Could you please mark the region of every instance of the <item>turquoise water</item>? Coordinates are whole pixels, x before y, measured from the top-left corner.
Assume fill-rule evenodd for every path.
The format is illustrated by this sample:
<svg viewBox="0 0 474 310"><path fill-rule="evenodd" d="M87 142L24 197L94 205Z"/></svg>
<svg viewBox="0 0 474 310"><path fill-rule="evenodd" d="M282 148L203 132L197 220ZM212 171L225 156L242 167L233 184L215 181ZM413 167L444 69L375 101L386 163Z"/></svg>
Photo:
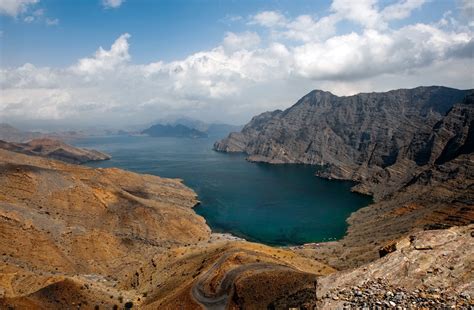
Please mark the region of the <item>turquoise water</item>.
<svg viewBox="0 0 474 310"><path fill-rule="evenodd" d="M88 164L95 167L117 167L137 172L183 179L185 184L194 189L198 194L201 204L195 208L196 212L204 217L213 231L231 233L249 240L274 245L292 245L337 239L343 236L347 227L345 220L354 211L370 203L372 198L350 192L351 182L332 181L314 177L315 167L300 165L278 165L260 164L247 162L243 154L226 154L213 151L212 146L217 137L206 139L133 137L100 137L75 141L75 145L104 151L113 156L112 160Z"/></svg>

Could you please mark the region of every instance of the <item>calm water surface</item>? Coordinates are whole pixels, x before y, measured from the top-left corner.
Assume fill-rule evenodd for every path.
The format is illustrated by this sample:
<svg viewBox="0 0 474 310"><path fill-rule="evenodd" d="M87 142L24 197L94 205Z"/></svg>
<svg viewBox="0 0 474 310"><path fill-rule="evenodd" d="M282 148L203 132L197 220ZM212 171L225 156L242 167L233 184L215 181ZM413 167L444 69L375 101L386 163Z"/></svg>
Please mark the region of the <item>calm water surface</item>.
<svg viewBox="0 0 474 310"><path fill-rule="evenodd" d="M214 231L230 233L251 240L273 245L291 245L336 239L343 236L347 227L345 220L354 211L370 203L372 198L349 192L352 183L326 180L314 176L315 167L300 165L275 165L251 163L246 161L244 155L219 153L212 150L213 142L220 138L198 139L135 137L94 137L73 142L78 146L92 148L109 153L113 157L110 161L96 162L88 165L96 167L117 167L137 172L153 174L165 177L180 178L198 194L201 204L195 208L196 212L204 217Z"/></svg>

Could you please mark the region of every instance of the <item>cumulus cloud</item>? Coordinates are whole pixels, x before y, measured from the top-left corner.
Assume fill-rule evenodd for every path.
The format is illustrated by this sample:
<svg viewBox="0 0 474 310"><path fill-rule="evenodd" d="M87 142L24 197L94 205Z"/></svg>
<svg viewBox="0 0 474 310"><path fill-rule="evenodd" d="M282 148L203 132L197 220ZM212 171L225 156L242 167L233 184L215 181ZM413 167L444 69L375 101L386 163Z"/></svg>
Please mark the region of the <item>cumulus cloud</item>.
<svg viewBox="0 0 474 310"><path fill-rule="evenodd" d="M7 15L14 17L26 11L28 7L39 2L39 0L3 0L1 1L0 2L0 14Z"/></svg>
<svg viewBox="0 0 474 310"><path fill-rule="evenodd" d="M121 6L124 1L125 0L102 0L102 4L104 8L117 8Z"/></svg>
<svg viewBox="0 0 474 310"><path fill-rule="evenodd" d="M362 91L385 91L394 88L436 84L462 88L472 88L473 34L470 28L457 22L453 16L449 16L449 22L436 21L430 24L417 23L391 28L390 21L405 18L414 10L423 5L423 1L402 0L381 8L375 0L357 1L358 5L344 7L343 0L335 0L326 16L305 15L290 17L278 12L263 12L253 15L248 23L249 30L241 32L228 32L224 36L221 44L209 50L198 52L174 61L157 61L145 64L132 64L129 49L131 36L125 32L108 47L100 47L92 56L80 59L67 68L38 67L30 64L0 71L0 118L72 120L120 124L145 122L171 114L179 114L210 120L241 122L262 111L286 107L310 90L316 88L328 90L342 96ZM355 22L361 26L357 31L342 32L337 27L341 21ZM271 29L268 37L258 30ZM359 18L356 14L365 14L366 19Z"/></svg>
<svg viewBox="0 0 474 310"><path fill-rule="evenodd" d="M274 11L265 11L252 16L251 20L248 24L255 24L263 26L268 27L282 26L286 24L286 18L281 13Z"/></svg>
<svg viewBox="0 0 474 310"><path fill-rule="evenodd" d="M128 40L130 36L127 32L118 38L111 46L110 50L104 50L101 46L98 50L93 57L80 59L76 65L72 67L72 70L79 74L95 74L101 71L109 71L123 64L129 60L130 56L128 52L129 47Z"/></svg>
<svg viewBox="0 0 474 310"><path fill-rule="evenodd" d="M399 2L392 5L388 6L382 10L381 14L383 19L388 20L402 19L409 16L413 10L418 9L424 4L425 4L426 0L405 0L400 2Z"/></svg>
<svg viewBox="0 0 474 310"><path fill-rule="evenodd" d="M238 34L232 32L228 32L224 38L223 45L230 50L247 49L258 46L261 40L258 34L254 32L246 32Z"/></svg>
<svg viewBox="0 0 474 310"><path fill-rule="evenodd" d="M45 13L45 9L34 9L34 5L39 3L39 0L0 0L0 15L6 15L15 18L29 24L34 23L44 23L48 26L54 26L59 24L59 19L55 18L51 18L47 17Z"/></svg>

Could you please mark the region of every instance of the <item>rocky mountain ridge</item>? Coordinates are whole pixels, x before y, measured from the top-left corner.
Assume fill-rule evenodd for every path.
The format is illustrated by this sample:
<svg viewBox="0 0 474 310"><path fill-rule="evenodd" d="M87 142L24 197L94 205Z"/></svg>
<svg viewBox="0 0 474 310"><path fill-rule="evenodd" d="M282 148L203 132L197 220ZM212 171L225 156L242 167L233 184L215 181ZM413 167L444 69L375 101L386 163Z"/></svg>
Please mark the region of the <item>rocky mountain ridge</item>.
<svg viewBox="0 0 474 310"><path fill-rule="evenodd" d="M33 139L42 137L43 135L42 133L38 132L33 132L20 130L6 123L0 123L0 140L8 142L25 142Z"/></svg>
<svg viewBox="0 0 474 310"><path fill-rule="evenodd" d="M195 193L177 180L133 173L114 168L98 169L68 164L44 158L0 150L0 308L29 309L131 309L281 309L298 308L302 309L383 306L392 307L409 304L415 309L435 305L466 307L472 303L473 290L471 269L473 253L473 226L414 233L397 241L382 259L376 259L370 264L339 272L310 255L315 253L309 248L274 248L212 233L203 218L194 213L192 208L198 201ZM345 259L336 252L331 255L320 253L321 258Z"/></svg>
<svg viewBox="0 0 474 310"><path fill-rule="evenodd" d="M7 150L24 154L45 157L60 160L69 163L81 164L92 161L96 161L107 160L111 158L110 155L94 150L75 147L57 140L46 138L37 138L24 143L17 143L7 142L0 140L0 149Z"/></svg>
<svg viewBox="0 0 474 310"><path fill-rule="evenodd" d="M298 163L319 165L324 168L319 173L323 177L352 180L360 184L354 189L360 192L374 195L375 200L381 198L402 186L414 168L435 162L437 158L433 158L431 162L425 158L434 151L448 147L440 134L437 139L431 135L448 113L451 120L457 117L466 118L458 121L465 128L455 128L451 135L463 130L469 132L471 126L469 122L472 116L472 98L462 104L464 98L473 92L440 87L419 87L414 89L404 89L380 93L366 93L345 97L339 97L327 92L315 90L300 99L296 104L284 111L267 112L255 117L238 133L233 133L227 138L215 143L215 150L226 152L246 152L250 161L261 161L273 163ZM465 135L459 137L461 143L469 137ZM391 189L386 190L387 183L395 185ZM423 142L430 140L430 145ZM438 129L438 133L444 132Z"/></svg>
<svg viewBox="0 0 474 310"><path fill-rule="evenodd" d="M402 307L421 309L441 307L467 308L473 306L474 208L474 158L472 150L473 97L470 92L432 88L391 93L387 98L412 98L403 106L384 111L382 103L362 104L359 115L346 106L339 111L329 113L335 106L333 95L317 92L296 106L299 112L275 111L257 117L239 134L234 134L216 148L245 151L258 150L250 159L274 162L297 162L305 158L329 160L320 176L358 180L356 190L376 194L376 202L350 215L347 235L339 241L284 248L275 248L212 233L202 217L193 212L192 207L198 202L196 194L177 180L133 173L114 168L95 169L0 149L0 308L31 309L117 309L121 308L154 309L334 309L373 307L391 308ZM366 119L361 126L370 132L369 136L363 134L347 139L352 127L331 129L338 120L330 118L331 113L351 119L364 120L366 111L371 115L386 115L381 129ZM319 117L306 112L313 109L328 111L326 124L318 123L325 131L321 134L307 123L301 128L300 116L313 120ZM388 136L386 124L403 124L414 119L421 122L407 125L409 133L398 127ZM387 138L398 146L402 145L397 137L410 138L397 154L393 153ZM324 100L322 104L311 104L313 95ZM338 144L347 154L330 148ZM295 157L301 149L309 151L299 158ZM396 121L392 109L403 114ZM416 101L416 109L409 111L412 101ZM463 99L457 100L458 92L464 92ZM318 150L317 145L329 148Z"/></svg>
<svg viewBox="0 0 474 310"><path fill-rule="evenodd" d="M179 124L173 125L168 125L156 124L142 131L141 134L145 134L154 137L167 137L188 138L207 138L207 133Z"/></svg>
<svg viewBox="0 0 474 310"><path fill-rule="evenodd" d="M424 229L443 228L474 223L474 156L473 152L474 134L474 100L473 91L464 91L440 87L421 87L415 89L357 95L348 97L338 97L326 92L316 91L310 93L287 110L264 113L256 117L238 133L233 133L227 138L214 144L217 150L229 152L246 152L250 161L263 161L273 163L301 163L322 165L317 175L327 178L352 180L357 182L353 190L374 195L374 203L353 213L348 220L349 226L346 236L340 241L306 246L295 250L311 258L317 258L338 269L355 267L377 259L379 248L404 236Z"/></svg>

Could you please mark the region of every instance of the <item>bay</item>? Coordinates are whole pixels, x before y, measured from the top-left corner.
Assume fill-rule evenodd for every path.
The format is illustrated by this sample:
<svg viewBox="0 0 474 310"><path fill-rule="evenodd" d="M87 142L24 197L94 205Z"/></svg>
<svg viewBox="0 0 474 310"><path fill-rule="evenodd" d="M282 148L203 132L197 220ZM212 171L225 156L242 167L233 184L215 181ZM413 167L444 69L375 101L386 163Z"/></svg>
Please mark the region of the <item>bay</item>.
<svg viewBox="0 0 474 310"><path fill-rule="evenodd" d="M157 138L142 136L112 136L108 137L94 137L73 141L76 146L96 149L111 154L112 160L88 163L93 167L116 167L136 172L181 179L198 194L201 203L194 210L204 217L213 231L230 233L248 240L273 245L294 245L339 239L344 235L347 228L346 220L351 213L373 201L370 197L350 192L352 182L323 179L315 176L316 167L305 165L275 165L247 162L244 154L229 154L212 151L212 145L219 137L198 139L176 138Z"/></svg>

